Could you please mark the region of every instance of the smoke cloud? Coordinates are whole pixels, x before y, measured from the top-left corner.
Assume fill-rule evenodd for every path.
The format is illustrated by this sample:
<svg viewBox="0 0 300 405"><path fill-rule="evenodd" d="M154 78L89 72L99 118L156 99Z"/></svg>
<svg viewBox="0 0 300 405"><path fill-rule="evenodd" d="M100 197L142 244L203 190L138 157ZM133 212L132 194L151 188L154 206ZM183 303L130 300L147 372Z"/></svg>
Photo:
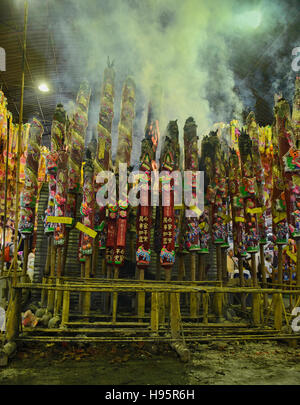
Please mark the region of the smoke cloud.
<svg viewBox="0 0 300 405"><path fill-rule="evenodd" d="M182 143L183 124L189 116L193 116L198 126L198 134L200 138L208 131L215 122L227 122L235 118L240 119L244 108L252 108L256 97L250 88L259 87L265 98L271 101L275 90L281 86L290 89L293 78L290 73L290 66L284 66L276 57L284 45L285 57L288 59L286 25L289 19L286 12L294 13L293 1L287 11L280 1L263 0L239 2L235 0L213 0L209 2L200 0L50 0L50 11L55 45L60 47L59 57L64 59L64 72L60 72L62 89L77 87L82 78L87 78L92 86L90 113L90 125L96 124L98 118L101 80L108 56L113 60L116 72L115 113L112 138L114 155L117 145L117 126L119 119L122 85L128 75L133 76L137 90L132 160L133 164L139 159L140 141L143 137L151 86L158 83L164 92L160 121L160 129L162 134L169 120L177 119ZM274 81L269 83L267 90L259 86L256 78L261 75L262 58L268 74L275 73ZM266 65L269 57L274 59L270 66ZM265 77L259 77L259 82L266 84ZM275 35L282 29L281 37Z"/></svg>

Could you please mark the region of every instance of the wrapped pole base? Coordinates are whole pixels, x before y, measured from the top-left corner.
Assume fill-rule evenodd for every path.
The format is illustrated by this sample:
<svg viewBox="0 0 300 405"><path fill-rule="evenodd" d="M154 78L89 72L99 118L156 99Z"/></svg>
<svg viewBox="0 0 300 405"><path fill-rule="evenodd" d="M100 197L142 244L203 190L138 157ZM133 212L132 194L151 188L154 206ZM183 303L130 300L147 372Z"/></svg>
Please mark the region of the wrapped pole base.
<svg viewBox="0 0 300 405"><path fill-rule="evenodd" d="M186 346L184 341L181 336L181 323L180 300L180 293L170 293L170 317L171 335L174 340L171 344L171 347L176 351L180 358L184 362L188 362L190 359L190 353Z"/></svg>
<svg viewBox="0 0 300 405"><path fill-rule="evenodd" d="M199 301L197 293L191 293L190 296L190 314L191 318L197 318L198 310L198 301ZM191 253L191 281L195 281L196 279L196 253Z"/></svg>
<svg viewBox="0 0 300 405"><path fill-rule="evenodd" d="M145 293L143 292L139 292L138 295L138 316L139 322L142 322L143 318L145 314ZM144 270L143 268L139 268L138 270L139 276L139 280L142 281L144 280Z"/></svg>
<svg viewBox="0 0 300 405"><path fill-rule="evenodd" d="M13 341L19 335L19 331L21 323L21 289L12 288L11 291L11 295L7 311L6 334L6 340L9 342Z"/></svg>
<svg viewBox="0 0 300 405"><path fill-rule="evenodd" d="M82 311L83 315L88 316L89 316L90 312L91 298L91 293L87 292L84 292L83 297L82 307ZM91 256L86 256L85 266L84 269L85 273L84 276L85 280L88 280L90 278L91 268Z"/></svg>

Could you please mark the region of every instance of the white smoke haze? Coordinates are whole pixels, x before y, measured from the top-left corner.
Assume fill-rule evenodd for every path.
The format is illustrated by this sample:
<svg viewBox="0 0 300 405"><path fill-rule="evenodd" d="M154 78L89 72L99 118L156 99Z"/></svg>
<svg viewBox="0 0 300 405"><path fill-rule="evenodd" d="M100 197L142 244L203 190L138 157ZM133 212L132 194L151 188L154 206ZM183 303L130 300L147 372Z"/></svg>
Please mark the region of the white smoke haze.
<svg viewBox="0 0 300 405"><path fill-rule="evenodd" d="M269 89L256 89L256 93L271 101L275 90L280 86L290 91L293 80L290 64L285 66L286 62L277 58L281 50L287 47L286 27L289 23L285 2L277 0L240 1L234 0L137 0L49 0L50 13L55 16L52 28L55 46L59 48L59 58L63 55L64 71L59 73L63 90L74 89L74 82L78 86L82 78L88 78L92 89L89 120L89 126L97 124L102 79L108 56L113 60L116 73L115 104L112 139L113 157L116 151L118 135L117 130L120 112L122 86L127 76L131 75L136 84L136 117L134 125L132 160L133 165L139 160L140 142L144 134L150 90L153 84L158 83L164 92L160 120L160 133L164 134L168 121L178 119L181 143L184 123L189 116L193 116L197 124L200 139L217 122L228 122L233 119L241 119L244 108L254 108L255 96L251 88L255 82L258 86L266 79L261 71L261 56L270 57L270 75L275 72L276 76L269 79ZM297 2L291 2L290 13L296 15L293 8ZM277 39L273 33L280 33ZM38 3L34 7L43 7ZM64 107L71 110L71 105Z"/></svg>

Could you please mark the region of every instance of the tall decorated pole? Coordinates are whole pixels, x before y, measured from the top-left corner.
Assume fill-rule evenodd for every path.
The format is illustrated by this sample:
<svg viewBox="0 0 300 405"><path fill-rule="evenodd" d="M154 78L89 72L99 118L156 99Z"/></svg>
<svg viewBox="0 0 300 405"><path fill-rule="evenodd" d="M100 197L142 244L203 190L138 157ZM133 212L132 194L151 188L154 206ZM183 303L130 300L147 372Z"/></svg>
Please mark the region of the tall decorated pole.
<svg viewBox="0 0 300 405"><path fill-rule="evenodd" d="M222 208L223 212L222 216L225 227L225 242L221 246L221 256L222 278L224 283L227 283L229 275L228 276L227 261L227 249L230 247L228 239L229 228L229 224L231 220L230 211L229 183L229 163L230 149L229 145L228 132L229 128L222 123L218 130L218 135L220 139L221 157L224 166L223 171L225 178L224 192L222 198Z"/></svg>
<svg viewBox="0 0 300 405"><path fill-rule="evenodd" d="M257 272L255 256L259 249L259 242L258 223L256 215L258 206L257 189L257 184L255 174L255 168L252 150L252 142L248 133L242 131L238 140L241 160L242 180L242 184L240 189L244 200L245 230L245 244L246 250L251 256L251 274L253 287L258 285L257 276ZM254 324L257 325L260 323L260 298L258 292L253 295L252 311Z"/></svg>
<svg viewBox="0 0 300 405"><path fill-rule="evenodd" d="M193 200L196 199L196 187L197 183L196 178L199 165L198 152L198 147L197 126L193 118L189 117L185 122L184 131L184 162L185 172L190 171L191 173L191 187ZM197 259L196 252L199 252L200 248L199 231L199 218L202 213L201 212L196 216L185 218L186 231L185 236L186 237L185 244L186 249L190 252L190 275L191 281L196 281L196 267ZM192 318L197 316L197 294L190 294L190 311ZM204 260L203 256L202 257L201 262Z"/></svg>
<svg viewBox="0 0 300 405"><path fill-rule="evenodd" d="M251 213L256 214L257 221L259 242L260 256L260 261L262 277L264 286L266 287L266 277L264 257L264 246L267 242L267 231L265 215L264 181L264 175L262 163L260 154L259 141L259 129L257 124L255 120L255 114L252 112L250 112L246 120L247 131L251 139L252 143L252 155L254 170L254 175L256 180L257 190L257 197L256 201L257 203L257 207L251 210ZM264 297L265 301L265 307L267 304L267 296L265 293Z"/></svg>
<svg viewBox="0 0 300 405"><path fill-rule="evenodd" d="M104 71L103 81L101 90L99 120L97 126L97 152L94 161L94 172L95 176L102 171L107 171L112 168L111 147L111 137L112 123L114 115L114 104L115 82L115 72L113 68L113 64L108 60L108 64ZM106 214L106 207L100 207L96 204L95 211L95 226L94 228L97 233L94 243L93 273L95 273L98 255L98 248L105 250L107 233ZM105 260L103 260L103 265L105 264Z"/></svg>
<svg viewBox="0 0 300 405"><path fill-rule="evenodd" d="M217 280L221 283L223 278L222 269L221 246L225 244L227 240L225 219L227 216L227 206L226 202L228 190L225 167L222 158L220 141L216 132L212 131L209 136L204 138L202 142L202 152L206 167L206 172L210 180L208 185L206 198L211 203L210 210L211 232L212 241L215 245L216 249L217 267ZM214 303L217 321L222 318L222 306L223 294L215 294L214 299L215 299Z"/></svg>
<svg viewBox="0 0 300 405"><path fill-rule="evenodd" d="M125 81L122 91L121 111L118 129L118 141L116 159L115 163L117 178L120 186L118 200L116 206L109 206L108 231L107 244L106 242L107 263L114 266L114 278L118 278L119 271L119 267L123 265L125 259L126 243L126 237L128 217L127 182L127 171L130 165L132 145L133 124L135 116L135 84L129 76ZM117 304L117 293L113 294L113 322L116 318Z"/></svg>
<svg viewBox="0 0 300 405"><path fill-rule="evenodd" d="M57 150L56 171L56 184L54 200L54 214L58 222L54 224L54 244L57 248L57 277L59 277L63 274L62 259L62 251L65 244L66 226L63 220L65 218L67 197L68 177L68 153L66 149L66 132L67 118L66 113L63 108L59 105L60 113L60 120L53 123L55 124L53 142L57 144L53 147ZM59 139L55 136L59 135Z"/></svg>
<svg viewBox="0 0 300 405"><path fill-rule="evenodd" d="M297 128L291 120L289 103L282 98L277 101L275 108L275 116L276 120L275 125L275 137L278 143L278 157L282 172L284 187L284 196L286 212L286 218L289 228L289 235L297 240L300 236L300 212L299 208L300 202L299 173L300 168L299 159L299 141ZM278 262L278 282L282 284L283 271L282 264ZM299 89L297 89L297 80L296 83L296 87L294 103L297 110L297 95L299 98ZM278 246L278 252L279 258L282 258L282 246ZM300 285L300 271L299 266L297 268L299 272L297 275L298 279L297 283Z"/></svg>
<svg viewBox="0 0 300 405"><path fill-rule="evenodd" d="M92 156L90 149L88 147L86 151L83 171L84 175L83 184L83 194L82 203L80 208L80 212L82 216L82 220L80 225L77 225L81 231L79 243L79 260L85 263L83 276L86 280L90 277L91 271L91 261L93 250L93 242L97 233L94 229L95 198L94 177L94 168ZM90 311L90 293L85 293L83 296L83 314L88 315Z"/></svg>
<svg viewBox="0 0 300 405"><path fill-rule="evenodd" d="M159 138L159 131L155 108L153 108L153 105L150 101L148 108L148 114L145 132L145 136L142 141L140 162L139 166L139 170L145 174L146 179L142 180L145 183L141 186L145 186L145 192L141 192L141 204L137 207L136 224L136 265L138 269L138 276L140 280L144 280L144 271L150 264L151 256L150 241L151 237L152 217L153 210L151 204L151 172L157 169L155 160L157 147ZM145 293L138 293L138 314L140 318L144 315L145 303ZM147 200L143 201L144 197Z"/></svg>
<svg viewBox="0 0 300 405"><path fill-rule="evenodd" d="M172 172L179 170L180 164L179 132L178 129L177 120L175 121L170 121L167 128L167 131L162 148L160 160L162 204L161 210L160 221L161 247L160 256L160 263L165 272L165 281L171 281L171 270L175 262L175 233L174 210L174 178L172 178Z"/></svg>
<svg viewBox="0 0 300 405"><path fill-rule="evenodd" d="M55 207L56 185L58 165L59 160L61 164L61 159L59 159L59 154L64 150L64 146L66 126L66 113L62 105L58 104L54 113L52 122L51 133L51 152L46 157L46 163L49 186L49 191L48 204L45 213L44 230L48 237L48 252L49 258L48 262L50 265L50 271L45 269L46 274L50 273L50 277L55 277L55 269L57 248L57 244L54 244L54 232L58 225L51 221L55 215ZM53 312L54 306L54 292L49 290L48 297L48 310ZM57 236L57 229L56 231L56 238Z"/></svg>
<svg viewBox="0 0 300 405"><path fill-rule="evenodd" d="M27 155L25 169L25 182L23 190L21 194L21 206L19 228L20 233L25 237L24 244L23 276L26 275L29 250L29 235L32 235L34 231L35 217L38 189L38 172L42 137L44 130L42 124L35 118L33 118L30 124Z"/></svg>
<svg viewBox="0 0 300 405"><path fill-rule="evenodd" d="M90 96L91 92L89 84L87 81L83 81L80 86L76 100L75 109L69 123L68 130L68 188L66 210L66 217L72 218L72 224L67 226L67 230L65 248L65 256L67 252L68 242L68 236L76 215L77 197L80 190L81 180L81 173L84 150L86 131L88 123L88 112Z"/></svg>
<svg viewBox="0 0 300 405"><path fill-rule="evenodd" d="M233 249L234 255L238 260L238 265L240 285L241 287L245 287L245 281L243 273L243 257L247 257L247 253L245 243L245 222L244 209L243 196L241 192L242 182L242 177L239 157L235 149L231 149L229 159L229 189L232 219ZM243 310L246 310L245 296L243 294L241 304Z"/></svg>
<svg viewBox="0 0 300 405"><path fill-rule="evenodd" d="M294 172L292 179L293 187L295 199L293 217L294 215L294 229L291 230L294 238L296 242L297 256L296 267L296 280L297 286L300 286L300 178L299 174L300 166L300 124L300 77L297 77L295 83L295 88L293 104L292 118L292 122L294 133L294 141L295 139L294 148L295 150L293 156L290 156L289 161L292 157L292 161Z"/></svg>

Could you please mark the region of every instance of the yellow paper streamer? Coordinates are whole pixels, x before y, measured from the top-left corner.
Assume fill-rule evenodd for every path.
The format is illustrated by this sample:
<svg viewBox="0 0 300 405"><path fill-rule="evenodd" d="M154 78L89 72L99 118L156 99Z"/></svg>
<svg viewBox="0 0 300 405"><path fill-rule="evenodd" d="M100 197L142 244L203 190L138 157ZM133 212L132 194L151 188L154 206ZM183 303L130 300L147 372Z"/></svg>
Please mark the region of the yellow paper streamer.
<svg viewBox="0 0 300 405"><path fill-rule="evenodd" d="M47 218L47 222L50 223L55 223L68 224L72 224L73 219L70 217L60 217L52 216L48 216Z"/></svg>
<svg viewBox="0 0 300 405"><path fill-rule="evenodd" d="M82 232L88 235L94 239L97 234L97 232L91 229L79 222L78 221L75 227Z"/></svg>

